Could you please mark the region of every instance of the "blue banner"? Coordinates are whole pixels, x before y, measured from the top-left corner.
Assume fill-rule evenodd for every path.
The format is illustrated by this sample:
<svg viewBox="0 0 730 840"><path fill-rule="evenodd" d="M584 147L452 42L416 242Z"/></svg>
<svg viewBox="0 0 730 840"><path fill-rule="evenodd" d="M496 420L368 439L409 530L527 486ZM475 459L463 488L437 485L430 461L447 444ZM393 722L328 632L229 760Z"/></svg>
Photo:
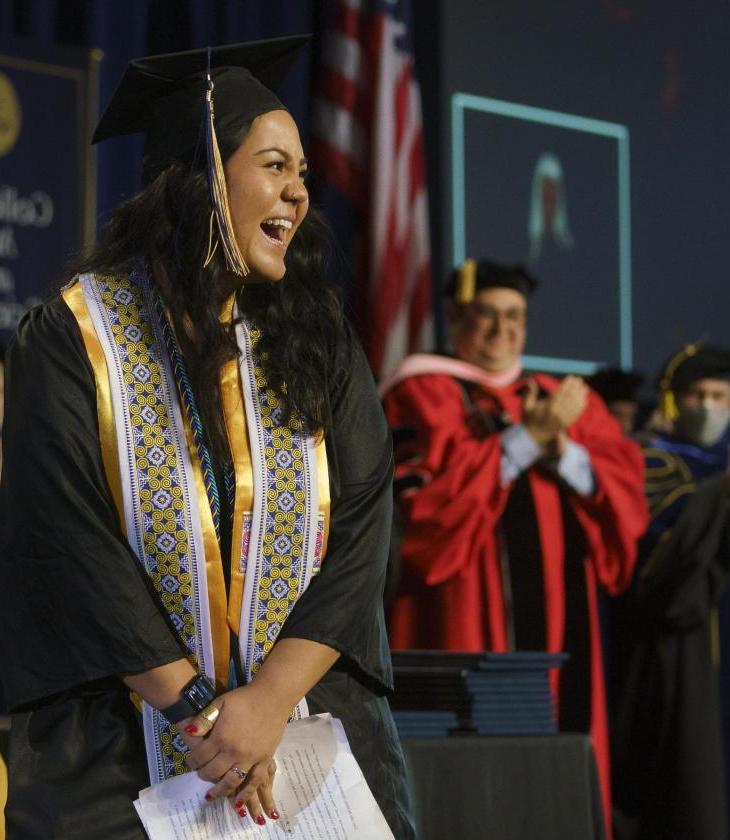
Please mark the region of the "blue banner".
<svg viewBox="0 0 730 840"><path fill-rule="evenodd" d="M94 236L96 192L95 154L89 142L97 112L99 51L51 47L15 38L0 44L0 340L6 342L23 313L64 280L63 272L70 256L92 241Z"/></svg>

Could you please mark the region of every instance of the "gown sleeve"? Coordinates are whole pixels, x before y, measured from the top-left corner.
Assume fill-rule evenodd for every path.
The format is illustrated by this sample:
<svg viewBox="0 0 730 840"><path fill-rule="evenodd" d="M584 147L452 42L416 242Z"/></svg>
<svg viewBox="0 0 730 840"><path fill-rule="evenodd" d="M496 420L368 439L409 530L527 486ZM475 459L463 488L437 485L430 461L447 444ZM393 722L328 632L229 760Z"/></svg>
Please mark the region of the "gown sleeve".
<svg viewBox="0 0 730 840"><path fill-rule="evenodd" d="M640 448L634 441L625 436L598 396L591 392L587 408L583 415L570 431L570 436L587 450L596 483L595 492L587 497L572 493L572 502L588 539L597 579L609 595L616 595L625 590L631 581L636 560L638 541L648 525L648 510L644 492L644 464Z"/></svg>
<svg viewBox="0 0 730 840"><path fill-rule="evenodd" d="M385 411L392 429L416 431L412 456L399 461L396 473L397 480L419 476L418 486L401 493L399 506L407 526L401 562L406 576L433 586L438 585L460 573L471 561L475 544L481 543L486 532L494 530L508 498L510 488L502 484L502 437L498 434L479 435L468 425L461 388L455 380L445 375L413 376L401 382L387 394L384 401Z"/></svg>
<svg viewBox="0 0 730 840"><path fill-rule="evenodd" d="M116 674L140 672L178 659L184 655L135 556L122 535L101 460L93 374L74 318L60 297L30 312L21 322L7 359L3 447L4 459L0 492L0 662L8 703L11 710Z"/></svg>
<svg viewBox="0 0 730 840"><path fill-rule="evenodd" d="M356 339L350 336L348 343L352 359L348 375L331 399L332 426L326 440L332 500L328 548L319 573L295 605L278 638L304 638L327 645L339 651L343 658L336 667L347 670L380 694L392 688L392 676L383 607L383 596L392 520L392 480L393 464L391 439L367 361Z"/></svg>
<svg viewBox="0 0 730 840"><path fill-rule="evenodd" d="M722 473L699 480L695 490L687 498L675 524L664 532L664 538L658 543L638 577L635 595L637 605L647 610L671 630L685 632L707 620L711 611L727 593L727 584L730 577L730 511L725 473Z"/></svg>

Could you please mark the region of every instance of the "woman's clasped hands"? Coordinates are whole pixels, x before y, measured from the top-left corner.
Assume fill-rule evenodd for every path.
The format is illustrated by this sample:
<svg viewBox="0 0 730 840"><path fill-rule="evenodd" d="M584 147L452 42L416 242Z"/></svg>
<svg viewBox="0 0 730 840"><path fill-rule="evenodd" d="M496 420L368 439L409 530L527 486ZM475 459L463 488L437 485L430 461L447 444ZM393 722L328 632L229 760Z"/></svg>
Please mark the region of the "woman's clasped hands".
<svg viewBox="0 0 730 840"><path fill-rule="evenodd" d="M254 682L249 685L226 692L215 699L202 713L178 722L177 727L189 750L186 759L188 766L204 779L215 783L205 796L209 801L228 796L240 817L248 815L259 825L264 825L267 817L278 820L279 815L273 796L273 782L276 770L274 754L280 742L292 708L285 702L278 702L269 693L265 698Z"/></svg>

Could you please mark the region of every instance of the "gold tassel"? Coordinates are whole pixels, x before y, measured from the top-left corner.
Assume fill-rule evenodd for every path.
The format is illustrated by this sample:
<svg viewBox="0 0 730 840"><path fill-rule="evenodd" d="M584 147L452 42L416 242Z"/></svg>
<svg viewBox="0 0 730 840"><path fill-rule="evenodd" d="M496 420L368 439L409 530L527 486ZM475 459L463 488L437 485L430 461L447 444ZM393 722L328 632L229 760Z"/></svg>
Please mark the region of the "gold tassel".
<svg viewBox="0 0 730 840"><path fill-rule="evenodd" d="M463 305L471 303L474 299L476 292L476 285L477 265L475 259L469 258L464 263L459 272L456 291L456 304Z"/></svg>
<svg viewBox="0 0 730 840"><path fill-rule="evenodd" d="M210 144L208 164L208 172L219 235L229 270L239 276L247 276L250 271L240 251L235 235L228 199L226 180L215 129L213 97L213 82L208 74L208 89L206 94L210 135ZM216 248L211 249L211 242L209 238L209 247L205 265L209 263Z"/></svg>
<svg viewBox="0 0 730 840"><path fill-rule="evenodd" d="M665 368L659 385L660 393L660 410L663 417L668 421L673 423L679 415L679 409L677 403L675 394L671 386L671 381L675 373L681 364L687 359L695 355L699 349L700 343L695 343L686 346L668 362Z"/></svg>
<svg viewBox="0 0 730 840"><path fill-rule="evenodd" d="M674 393L672 390L667 390L662 392L660 402L660 411L663 418L672 423L676 420L679 415L679 411Z"/></svg>

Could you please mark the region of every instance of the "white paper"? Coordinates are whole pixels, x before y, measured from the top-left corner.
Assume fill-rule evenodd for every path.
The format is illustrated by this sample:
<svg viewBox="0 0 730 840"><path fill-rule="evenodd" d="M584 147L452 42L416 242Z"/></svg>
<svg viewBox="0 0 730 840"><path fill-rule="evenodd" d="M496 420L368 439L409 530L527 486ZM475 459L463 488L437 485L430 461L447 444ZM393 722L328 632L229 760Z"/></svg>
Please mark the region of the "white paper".
<svg viewBox="0 0 730 840"><path fill-rule="evenodd" d="M141 791L135 806L150 840L255 840L260 837L278 840L393 840L393 836L352 754L341 721L322 713L289 724L276 754L277 768L273 792L280 818L259 826L249 818L238 817L229 799L219 799L210 804L205 801L205 794L212 786L192 771Z"/></svg>

